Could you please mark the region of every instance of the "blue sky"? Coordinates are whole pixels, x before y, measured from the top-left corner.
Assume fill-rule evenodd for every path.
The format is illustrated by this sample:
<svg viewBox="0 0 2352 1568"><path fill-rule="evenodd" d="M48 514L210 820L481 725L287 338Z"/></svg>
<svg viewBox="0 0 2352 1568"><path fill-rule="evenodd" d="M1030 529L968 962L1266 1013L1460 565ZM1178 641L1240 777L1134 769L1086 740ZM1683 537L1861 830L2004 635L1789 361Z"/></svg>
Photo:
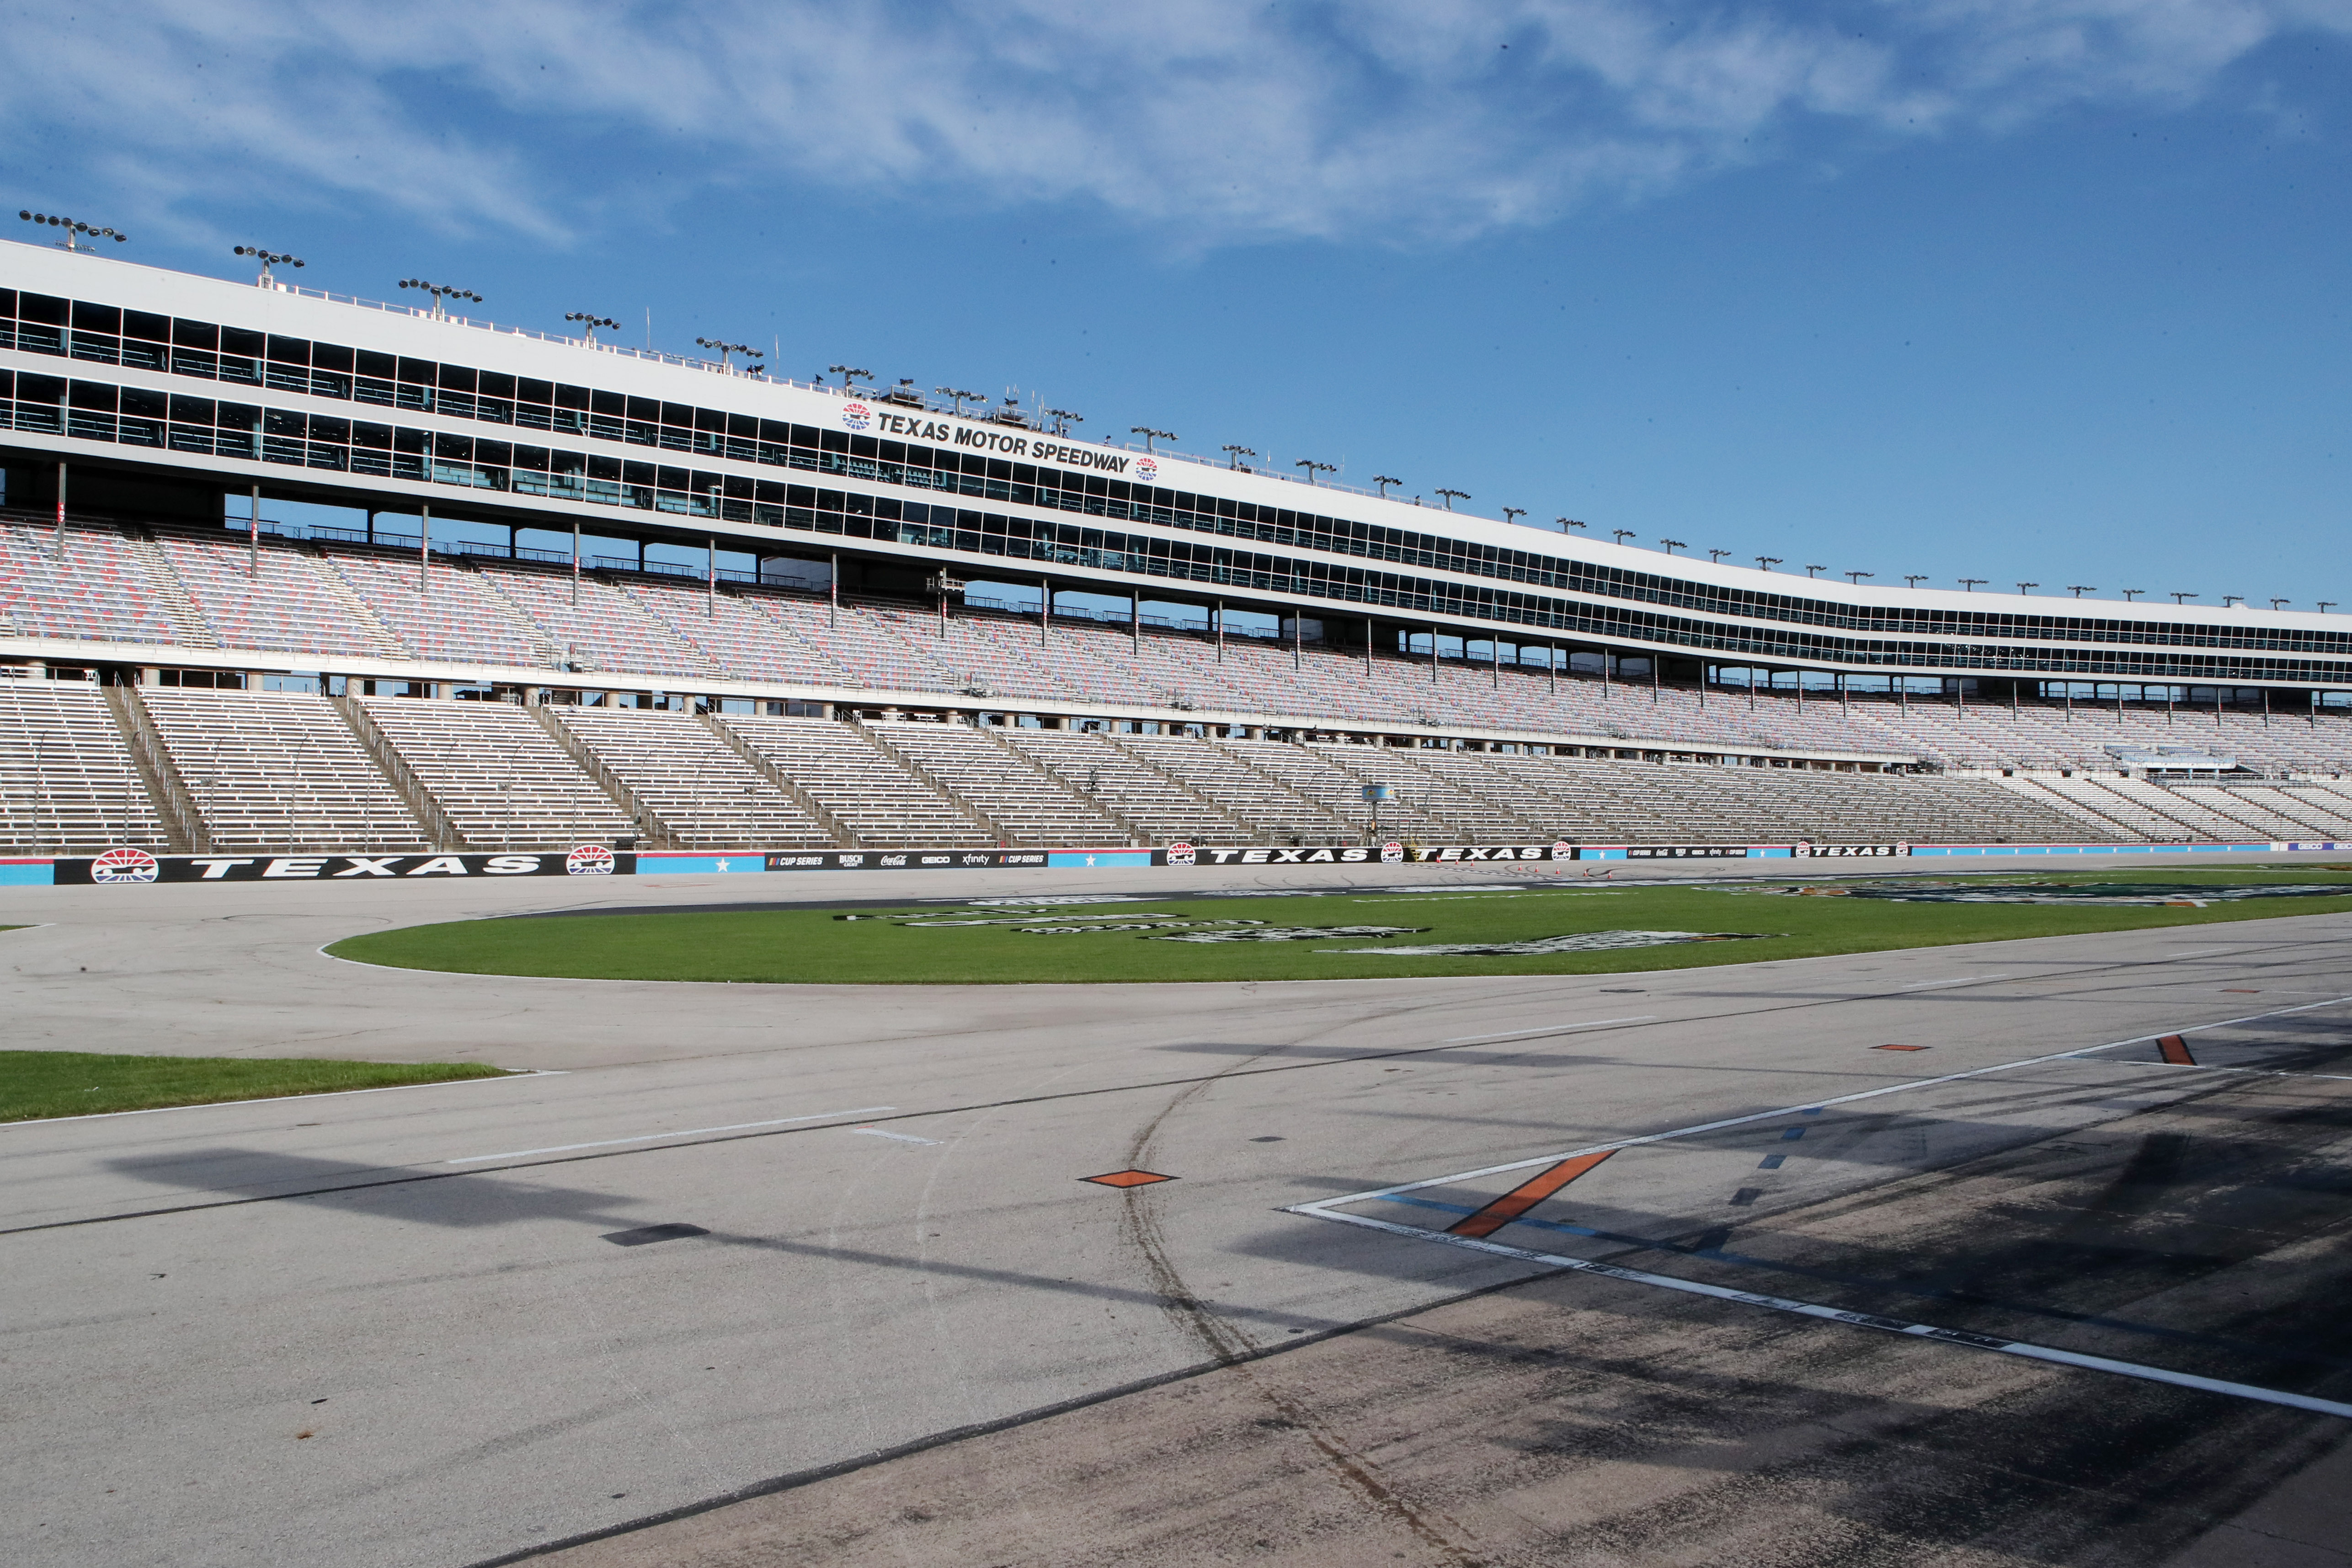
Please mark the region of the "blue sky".
<svg viewBox="0 0 2352 1568"><path fill-rule="evenodd" d="M646 5L425 0L394 10L183 1L0 8L18 58L46 64L0 91L8 202L127 229L124 258L237 277L231 245L256 242L305 257L302 284L382 299L412 274L476 289L490 319L551 331L583 308L687 353L698 334L775 345L785 374L845 362L922 384L1040 393L1103 437L1150 424L1197 453L1244 443L1286 469L1301 457L1500 507L1798 567L2063 587L2352 601L2339 542L2347 515L2352 5L2321 0L1974 0L1686 6L1602 0L1094 6L1058 3Z"/></svg>

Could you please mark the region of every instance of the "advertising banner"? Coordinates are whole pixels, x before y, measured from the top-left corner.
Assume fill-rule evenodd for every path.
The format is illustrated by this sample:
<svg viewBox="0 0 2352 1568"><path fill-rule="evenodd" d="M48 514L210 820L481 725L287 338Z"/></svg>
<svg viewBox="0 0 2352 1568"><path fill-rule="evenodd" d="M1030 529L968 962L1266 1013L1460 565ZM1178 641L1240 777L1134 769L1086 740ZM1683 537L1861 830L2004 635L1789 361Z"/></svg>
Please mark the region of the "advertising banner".
<svg viewBox="0 0 2352 1568"><path fill-rule="evenodd" d="M1393 843L1379 846L1209 847L1181 846L1184 858L1177 858L1178 848L1155 853L1155 864L1213 866L1326 864L1394 864L1403 862L1478 862L1509 860L1546 861L1575 858L1574 847L1564 844L1498 846L1407 846Z"/></svg>
<svg viewBox="0 0 2352 1568"><path fill-rule="evenodd" d="M1627 859L1745 858L1751 854L1750 847L1742 846L1638 846L1625 847L1622 853Z"/></svg>
<svg viewBox="0 0 2352 1568"><path fill-rule="evenodd" d="M451 877L589 876L633 874L635 856L600 845L582 845L568 851L380 855L249 855L157 856L138 847L118 847L91 858L59 858L53 862L56 885L96 885L268 880L326 880Z"/></svg>
<svg viewBox="0 0 2352 1568"><path fill-rule="evenodd" d="M1061 857L1069 853L1039 850L975 849L768 852L764 858L765 869L772 871L863 869L936 869L1042 867L1063 863ZM1144 851L1127 851L1121 864L1153 864ZM1096 852L1107 858L1118 852Z"/></svg>
<svg viewBox="0 0 2352 1568"><path fill-rule="evenodd" d="M1870 845L1819 844L1800 840L1791 847L1792 858L1867 858L1908 857L1912 847L1906 842Z"/></svg>

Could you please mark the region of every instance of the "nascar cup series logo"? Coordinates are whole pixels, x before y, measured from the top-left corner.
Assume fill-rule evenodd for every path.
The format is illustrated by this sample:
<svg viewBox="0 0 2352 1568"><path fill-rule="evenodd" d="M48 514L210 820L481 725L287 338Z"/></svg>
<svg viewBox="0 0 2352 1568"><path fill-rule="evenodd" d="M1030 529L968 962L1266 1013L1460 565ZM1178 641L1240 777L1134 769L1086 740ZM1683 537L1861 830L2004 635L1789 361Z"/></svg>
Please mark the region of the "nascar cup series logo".
<svg viewBox="0 0 2352 1568"><path fill-rule="evenodd" d="M1398 842L1391 841L1381 845L1381 857L1382 863L1389 864L1402 863L1404 857L1403 846Z"/></svg>
<svg viewBox="0 0 2352 1568"><path fill-rule="evenodd" d="M1169 846L1167 853L1167 864L1171 867L1190 867L1195 864L1195 850L1190 843L1175 843Z"/></svg>
<svg viewBox="0 0 2352 1568"><path fill-rule="evenodd" d="M859 401L850 401L844 405L841 416L844 426L851 431L862 431L870 427L873 422L873 416L869 406Z"/></svg>
<svg viewBox="0 0 2352 1568"><path fill-rule="evenodd" d="M158 860L151 854L139 848L124 847L109 849L94 858L90 868L90 879L95 883L151 883L157 879L160 869Z"/></svg>
<svg viewBox="0 0 2352 1568"><path fill-rule="evenodd" d="M1137 459L1134 465L1134 473L1137 478L1147 482L1156 480L1160 469L1155 458L1147 456Z"/></svg>
<svg viewBox="0 0 2352 1568"><path fill-rule="evenodd" d="M576 847L566 856L565 873L571 876L606 876L614 874L615 868L615 857L610 847L592 844Z"/></svg>

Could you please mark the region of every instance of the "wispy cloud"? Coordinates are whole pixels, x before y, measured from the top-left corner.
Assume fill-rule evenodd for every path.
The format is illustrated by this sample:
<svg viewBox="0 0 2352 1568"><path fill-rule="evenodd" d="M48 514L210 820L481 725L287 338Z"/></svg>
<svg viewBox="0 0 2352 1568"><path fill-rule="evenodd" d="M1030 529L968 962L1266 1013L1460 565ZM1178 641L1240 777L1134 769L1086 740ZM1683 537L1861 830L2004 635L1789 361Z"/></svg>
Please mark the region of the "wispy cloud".
<svg viewBox="0 0 2352 1568"><path fill-rule="evenodd" d="M1120 7L1068 0L837 4L787 0L659 7L595 0L425 0L373 9L270 0L88 1L74 9L12 5L5 14L19 72L0 104L0 133L57 149L58 179L99 179L168 221L262 185L284 202L366 202L451 229L511 229L555 238L597 194L646 206L717 184L810 180L882 195L993 205L1078 202L1201 244L1286 237L1442 238L1548 220L1588 202L1634 200L1729 166L1772 157L1798 135L1885 138L2000 132L2072 104L2179 107L2210 94L2230 69L2283 34L2352 32L2352 0L1843 0L1843 4L1671 5L1643 0L1361 0L1340 4L1181 0Z"/></svg>

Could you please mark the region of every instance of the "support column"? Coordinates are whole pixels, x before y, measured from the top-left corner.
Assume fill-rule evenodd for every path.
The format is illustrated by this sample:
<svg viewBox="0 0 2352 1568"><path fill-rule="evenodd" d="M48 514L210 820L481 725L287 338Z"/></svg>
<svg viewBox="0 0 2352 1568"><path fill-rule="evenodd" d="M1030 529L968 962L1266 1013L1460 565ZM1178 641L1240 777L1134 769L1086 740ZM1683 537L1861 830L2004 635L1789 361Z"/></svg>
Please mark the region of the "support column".
<svg viewBox="0 0 2352 1568"><path fill-rule="evenodd" d="M1217 662L1223 663L1224 647L1224 628L1222 598L1213 601L1213 618L1214 628Z"/></svg>
<svg viewBox="0 0 2352 1568"><path fill-rule="evenodd" d="M61 563L65 557L65 539L68 486L68 464L60 460L57 465L57 490L53 547L53 559Z"/></svg>
<svg viewBox="0 0 2352 1568"><path fill-rule="evenodd" d="M428 593L428 568L430 550L430 514L429 504L420 504L420 560L417 587L420 596Z"/></svg>
<svg viewBox="0 0 2352 1568"><path fill-rule="evenodd" d="M830 554L831 567L829 577L828 627L837 625L837 611L839 600L839 555L836 550Z"/></svg>
<svg viewBox="0 0 2352 1568"><path fill-rule="evenodd" d="M258 573L257 560L259 488L256 483L249 491L248 576L257 580ZM60 541L62 537L62 500L60 506Z"/></svg>
<svg viewBox="0 0 2352 1568"><path fill-rule="evenodd" d="M1499 650L1500 641L1498 633L1490 633L1490 687L1499 689Z"/></svg>
<svg viewBox="0 0 2352 1568"><path fill-rule="evenodd" d="M582 532L580 521L575 518L572 532L572 543L571 571L571 602L575 608L578 605L582 563Z"/></svg>
<svg viewBox="0 0 2352 1568"><path fill-rule="evenodd" d="M1371 619L1367 618L1365 622L1366 635L1366 674L1369 681L1374 675L1374 654L1373 650L1374 625Z"/></svg>
<svg viewBox="0 0 2352 1568"><path fill-rule="evenodd" d="M707 538L707 619L715 621L716 574L716 547L715 537Z"/></svg>
<svg viewBox="0 0 2352 1568"><path fill-rule="evenodd" d="M1547 643L1548 670L1550 692L1556 695L1558 688L1559 648L1557 645Z"/></svg>
<svg viewBox="0 0 2352 1568"><path fill-rule="evenodd" d="M1130 593L1130 616L1131 651L1139 655L1140 601L1139 593Z"/></svg>
<svg viewBox="0 0 2352 1568"><path fill-rule="evenodd" d="M1050 579L1041 578L1041 647L1049 642L1052 589Z"/></svg>

